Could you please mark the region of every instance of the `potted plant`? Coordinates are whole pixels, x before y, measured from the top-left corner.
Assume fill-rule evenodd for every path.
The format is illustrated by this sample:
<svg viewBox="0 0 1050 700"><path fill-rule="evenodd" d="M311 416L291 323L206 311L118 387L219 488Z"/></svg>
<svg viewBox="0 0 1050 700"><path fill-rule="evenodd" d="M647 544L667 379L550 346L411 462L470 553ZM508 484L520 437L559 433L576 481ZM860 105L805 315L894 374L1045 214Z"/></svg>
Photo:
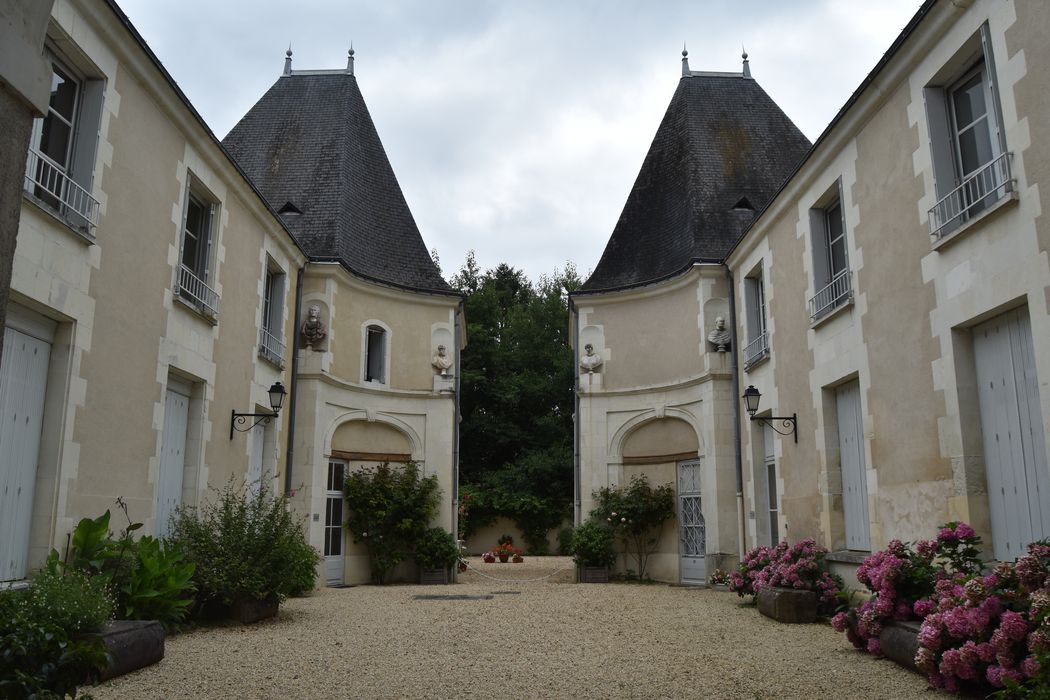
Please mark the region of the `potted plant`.
<svg viewBox="0 0 1050 700"><path fill-rule="evenodd" d="M484 563L496 563L496 555L491 552L485 552L482 556Z"/></svg>
<svg viewBox="0 0 1050 700"><path fill-rule="evenodd" d="M439 527L434 527L426 530L416 544L415 549L415 558L420 570L420 584L449 584L449 569L459 561L459 548L452 534Z"/></svg>
<svg viewBox="0 0 1050 700"><path fill-rule="evenodd" d="M730 576L727 572L720 568L716 568L714 572L708 577L708 583L711 589L721 591L729 591Z"/></svg>
<svg viewBox="0 0 1050 700"><path fill-rule="evenodd" d="M507 542L499 543L494 551L494 553L501 563L507 563L510 557L514 555L515 550L512 544Z"/></svg>
<svg viewBox="0 0 1050 700"><path fill-rule="evenodd" d="M579 582L584 583L603 583L609 581L609 567L615 563L614 536L610 528L594 520L590 520L574 530L571 543L571 551L579 571Z"/></svg>
<svg viewBox="0 0 1050 700"><path fill-rule="evenodd" d="M513 558L512 559L513 563L522 563L524 560L523 553L524 555L524 550L518 548L514 550Z"/></svg>

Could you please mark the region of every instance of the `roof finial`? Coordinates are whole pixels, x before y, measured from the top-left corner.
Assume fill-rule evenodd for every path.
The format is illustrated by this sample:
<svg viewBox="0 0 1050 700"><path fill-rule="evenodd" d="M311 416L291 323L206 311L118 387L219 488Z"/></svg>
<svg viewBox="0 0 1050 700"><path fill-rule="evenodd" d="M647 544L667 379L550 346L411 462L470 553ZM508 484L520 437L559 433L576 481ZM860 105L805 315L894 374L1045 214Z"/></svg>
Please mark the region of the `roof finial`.
<svg viewBox="0 0 1050 700"><path fill-rule="evenodd" d="M752 77L749 65L748 54L742 43L742 58L743 64L742 73L744 77L748 78Z"/></svg>
<svg viewBox="0 0 1050 700"><path fill-rule="evenodd" d="M347 68L346 70L349 75L354 75L354 59L355 51L354 51L352 42L351 40L349 51L348 49Z"/></svg>
<svg viewBox="0 0 1050 700"><path fill-rule="evenodd" d="M682 58L682 76L684 77L690 75L690 70L688 62L688 53L685 41L683 43Z"/></svg>
<svg viewBox="0 0 1050 700"><path fill-rule="evenodd" d="M285 75L291 75L291 71L292 57L293 54L291 44L290 42L287 50L283 73Z"/></svg>

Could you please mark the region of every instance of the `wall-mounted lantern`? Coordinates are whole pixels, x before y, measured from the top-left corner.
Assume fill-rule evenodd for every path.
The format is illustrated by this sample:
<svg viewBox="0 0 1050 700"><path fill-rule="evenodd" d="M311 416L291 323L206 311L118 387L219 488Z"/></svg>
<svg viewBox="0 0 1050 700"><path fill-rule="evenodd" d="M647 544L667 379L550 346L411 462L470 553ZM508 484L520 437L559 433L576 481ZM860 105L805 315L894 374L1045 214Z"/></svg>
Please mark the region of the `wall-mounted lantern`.
<svg viewBox="0 0 1050 700"><path fill-rule="evenodd" d="M755 415L759 406L761 394L753 385L749 385L743 395L744 404L751 421L757 421L767 425L777 433L783 436L793 435L796 445L798 441L797 428L797 413L789 417L784 416L756 417ZM772 422L779 422L786 431L782 432Z"/></svg>
<svg viewBox="0 0 1050 700"><path fill-rule="evenodd" d="M267 422L271 419L277 417L285 399L287 393L281 382L275 382L268 391L272 413L238 413L234 409L231 413L230 440L234 438L234 431L246 432L263 422ZM245 425L251 417L255 421L246 427L238 427Z"/></svg>

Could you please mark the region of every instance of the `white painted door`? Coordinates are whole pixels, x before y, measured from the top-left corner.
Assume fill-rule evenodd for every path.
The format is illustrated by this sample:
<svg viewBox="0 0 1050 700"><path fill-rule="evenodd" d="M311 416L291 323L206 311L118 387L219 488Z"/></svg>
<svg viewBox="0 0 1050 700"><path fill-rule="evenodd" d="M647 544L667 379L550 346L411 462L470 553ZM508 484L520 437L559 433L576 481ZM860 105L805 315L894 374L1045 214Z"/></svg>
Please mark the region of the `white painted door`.
<svg viewBox="0 0 1050 700"><path fill-rule="evenodd" d="M692 460L678 464L678 484L680 547L680 578L683 583L704 583L706 579L706 530L702 507L702 460Z"/></svg>
<svg viewBox="0 0 1050 700"><path fill-rule="evenodd" d="M26 573L29 537L41 434L47 374L51 345L47 342L8 327L5 331L0 369L0 581L23 579Z"/></svg>
<svg viewBox="0 0 1050 700"><path fill-rule="evenodd" d="M249 493L256 497L259 493L263 475L263 455L265 444L265 427L261 424L251 429L251 450L248 469L247 480L247 485Z"/></svg>
<svg viewBox="0 0 1050 700"><path fill-rule="evenodd" d="M345 529L343 525L343 511L344 505L343 488L346 466L344 462L329 462L327 488L324 545L324 554L326 570L326 580L328 585L338 585L344 582Z"/></svg>
<svg viewBox="0 0 1050 700"><path fill-rule="evenodd" d="M975 328L973 332L976 374L992 528L994 557L1003 561L1011 561L1023 554L1028 543L1050 536L1050 489L1045 439L1029 318L1025 310L1016 310L1002 315Z"/></svg>
<svg viewBox="0 0 1050 700"><path fill-rule="evenodd" d="M846 542L847 549L870 552L870 526L868 512L868 498L859 382L853 381L837 389L837 411Z"/></svg>
<svg viewBox="0 0 1050 700"><path fill-rule="evenodd" d="M171 517L182 502L182 498L189 402L189 396L176 389L169 388L166 393L163 435L157 488L156 492L155 529L158 537L164 537L169 533Z"/></svg>

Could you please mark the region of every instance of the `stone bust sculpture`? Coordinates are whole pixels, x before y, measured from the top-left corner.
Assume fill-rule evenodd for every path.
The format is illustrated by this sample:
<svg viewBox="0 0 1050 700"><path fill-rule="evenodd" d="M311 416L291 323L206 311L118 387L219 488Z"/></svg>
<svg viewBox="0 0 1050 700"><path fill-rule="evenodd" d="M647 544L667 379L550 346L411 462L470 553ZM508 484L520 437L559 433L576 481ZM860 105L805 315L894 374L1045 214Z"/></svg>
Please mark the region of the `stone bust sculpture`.
<svg viewBox="0 0 1050 700"><path fill-rule="evenodd" d="M715 347L718 352L728 352L731 342L731 332L726 328L725 319L720 316L716 318L714 329L708 334L707 339Z"/></svg>
<svg viewBox="0 0 1050 700"><path fill-rule="evenodd" d="M315 304L309 307L308 312L308 317L303 323L301 329L301 334L304 345L316 350L326 337L327 331L325 324L320 318L320 307Z"/></svg>
<svg viewBox="0 0 1050 700"><path fill-rule="evenodd" d="M602 365L603 360L601 356L594 353L593 344L585 344L585 352L580 359L580 368L591 374Z"/></svg>
<svg viewBox="0 0 1050 700"><path fill-rule="evenodd" d="M447 376L448 370L452 365L452 359L447 356L447 350L445 345L438 345L437 352L432 359L432 366L438 371L441 376Z"/></svg>

